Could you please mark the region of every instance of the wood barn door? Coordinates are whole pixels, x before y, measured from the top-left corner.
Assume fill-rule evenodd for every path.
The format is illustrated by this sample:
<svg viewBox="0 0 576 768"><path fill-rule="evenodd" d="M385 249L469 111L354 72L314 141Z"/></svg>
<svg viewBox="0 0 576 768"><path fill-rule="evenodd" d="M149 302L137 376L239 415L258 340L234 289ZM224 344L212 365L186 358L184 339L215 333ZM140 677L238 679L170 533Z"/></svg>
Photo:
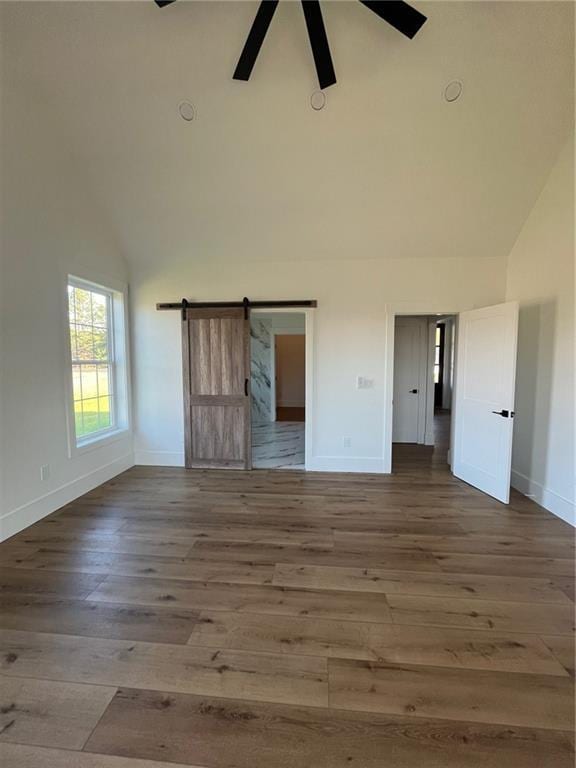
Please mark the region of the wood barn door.
<svg viewBox="0 0 576 768"><path fill-rule="evenodd" d="M186 466L192 468L214 468L251 469L250 370L250 325L243 308L215 308L187 308L182 323L185 417L185 452Z"/></svg>

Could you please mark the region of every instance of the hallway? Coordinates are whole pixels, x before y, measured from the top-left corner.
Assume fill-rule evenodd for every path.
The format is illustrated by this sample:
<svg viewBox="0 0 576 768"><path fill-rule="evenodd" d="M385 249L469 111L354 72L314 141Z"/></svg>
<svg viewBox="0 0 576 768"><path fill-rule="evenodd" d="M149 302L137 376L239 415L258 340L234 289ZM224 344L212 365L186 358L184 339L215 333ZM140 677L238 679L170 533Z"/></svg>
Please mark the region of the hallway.
<svg viewBox="0 0 576 768"><path fill-rule="evenodd" d="M403 443L393 443L392 449L393 469L394 473L410 472L416 470L449 469L448 460L448 452L450 445L451 412L440 410L434 413L434 446Z"/></svg>

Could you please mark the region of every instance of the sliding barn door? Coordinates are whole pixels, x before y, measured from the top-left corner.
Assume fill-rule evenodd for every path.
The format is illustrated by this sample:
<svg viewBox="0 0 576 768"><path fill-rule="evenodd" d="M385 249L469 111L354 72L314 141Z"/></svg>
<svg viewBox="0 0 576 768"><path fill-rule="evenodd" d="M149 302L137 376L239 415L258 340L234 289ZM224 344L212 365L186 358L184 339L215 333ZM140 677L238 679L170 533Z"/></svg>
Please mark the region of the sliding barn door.
<svg viewBox="0 0 576 768"><path fill-rule="evenodd" d="M242 308L200 308L186 310L186 316L182 323L183 339L183 363L185 406L185 444L186 466L192 468L214 468L251 469L250 381L250 337L249 322Z"/></svg>

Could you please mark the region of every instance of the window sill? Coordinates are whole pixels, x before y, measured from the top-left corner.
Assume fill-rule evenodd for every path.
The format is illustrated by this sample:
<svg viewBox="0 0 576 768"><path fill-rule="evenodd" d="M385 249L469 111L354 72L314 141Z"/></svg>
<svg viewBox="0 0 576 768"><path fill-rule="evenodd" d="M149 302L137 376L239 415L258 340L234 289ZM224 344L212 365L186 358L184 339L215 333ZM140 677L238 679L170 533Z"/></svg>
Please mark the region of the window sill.
<svg viewBox="0 0 576 768"><path fill-rule="evenodd" d="M78 443L78 442L71 446L70 456L79 455L105 447L110 444L114 443L126 438L130 435L130 429L127 427L122 427L91 438L87 438Z"/></svg>

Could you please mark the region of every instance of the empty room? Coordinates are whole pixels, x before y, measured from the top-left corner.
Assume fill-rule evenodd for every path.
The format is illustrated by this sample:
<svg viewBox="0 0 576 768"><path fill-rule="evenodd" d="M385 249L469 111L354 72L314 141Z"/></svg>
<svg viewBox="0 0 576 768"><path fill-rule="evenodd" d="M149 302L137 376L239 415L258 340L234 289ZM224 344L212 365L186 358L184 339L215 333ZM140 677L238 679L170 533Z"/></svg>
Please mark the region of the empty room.
<svg viewBox="0 0 576 768"><path fill-rule="evenodd" d="M0 766L10 768L574 768L575 326L574 75L575 4L569 0L281 0L6 0L0 3Z"/></svg>

